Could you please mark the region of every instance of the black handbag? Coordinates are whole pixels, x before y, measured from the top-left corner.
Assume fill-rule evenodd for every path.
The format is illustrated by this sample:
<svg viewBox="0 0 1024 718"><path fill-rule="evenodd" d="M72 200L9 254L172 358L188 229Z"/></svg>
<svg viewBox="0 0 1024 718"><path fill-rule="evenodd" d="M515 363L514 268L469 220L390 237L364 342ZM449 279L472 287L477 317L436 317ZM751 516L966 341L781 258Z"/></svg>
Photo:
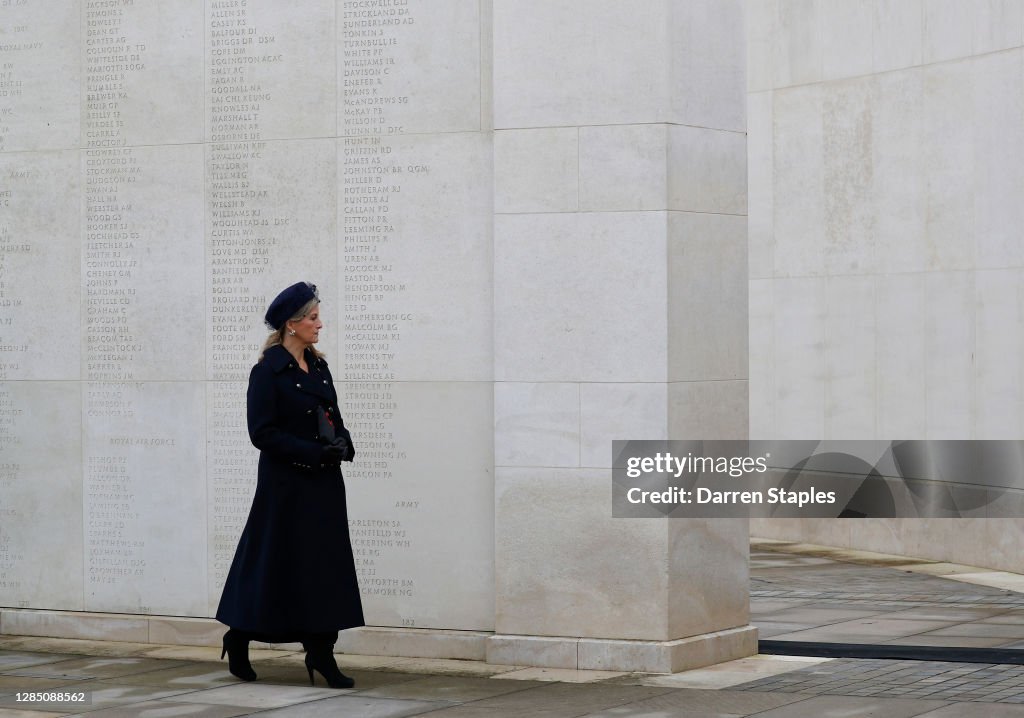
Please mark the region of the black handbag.
<svg viewBox="0 0 1024 718"><path fill-rule="evenodd" d="M318 422L318 433L322 443L336 445L341 447L341 460L349 462L353 460L355 452L350 440L348 431L343 428L340 433L336 429L330 412L322 406L317 406Z"/></svg>

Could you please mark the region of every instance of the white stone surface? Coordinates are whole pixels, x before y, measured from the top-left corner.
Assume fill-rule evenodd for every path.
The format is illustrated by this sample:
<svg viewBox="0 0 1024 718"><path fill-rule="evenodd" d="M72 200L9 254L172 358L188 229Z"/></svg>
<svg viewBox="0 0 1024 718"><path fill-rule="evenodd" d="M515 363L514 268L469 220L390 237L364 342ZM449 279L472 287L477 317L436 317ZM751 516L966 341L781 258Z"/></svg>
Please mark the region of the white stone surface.
<svg viewBox="0 0 1024 718"><path fill-rule="evenodd" d="M826 290L829 319L826 354L827 386L825 400L825 414L828 422L824 428L823 438L847 439L851 437L867 438L876 436L876 406L874 389L876 385L876 323L875 278L871 276L841 276L829 278Z"/></svg>
<svg viewBox="0 0 1024 718"><path fill-rule="evenodd" d="M494 389L495 397L494 437L496 466L522 466L577 467L581 465L581 387L574 383L553 383L497 382Z"/></svg>
<svg viewBox="0 0 1024 718"><path fill-rule="evenodd" d="M54 12L52 6L44 3L13 3L0 9L3 20L0 41L4 46L3 72L5 85L0 91L0 150L4 152L75 148L79 146L81 127L80 79L84 69L80 64L80 51L84 44L82 28L82 0L72 0L62 6L63 12Z"/></svg>
<svg viewBox="0 0 1024 718"><path fill-rule="evenodd" d="M205 383L206 450L205 455L206 487L206 536L205 553L207 601L207 615L215 615L226 578L249 513L256 487L259 452L250 442L246 421L246 381L228 382L209 381Z"/></svg>
<svg viewBox="0 0 1024 718"><path fill-rule="evenodd" d="M747 240L748 272L751 280L773 276L774 272L774 167L773 106L774 94L770 92L759 92L748 95L747 114L748 130L747 147L748 195Z"/></svg>
<svg viewBox="0 0 1024 718"><path fill-rule="evenodd" d="M633 6L621 2L412 0L371 13L330 0L287 6L269 0L223 3L186 2L98 9L67 2L61 12L42 12L40 3L0 10L12 36L32 37L0 79L0 173L12 189L8 226L0 219L0 310L39 303L39 312L0 313L0 347L26 345L24 361L0 356L0 377L28 396L58 394L72 441L38 465L14 432L0 469L0 482L24 484L23 473L69 483L70 555L56 560L43 540L21 563L72 567L46 600L29 591L3 600L128 617L3 616L3 630L207 644L217 638L207 620L135 621L130 614L203 618L212 614L254 488L256 456L244 428L244 382L266 336L261 316L276 291L300 279L317 283L322 299L323 341L360 456L345 470L353 535L368 619L386 633L358 637L381 651L481 658L484 634L552 636L576 667L578 636L659 643L659 660L676 656L673 630L703 631L674 608L701 601L697 587L670 584L669 566L687 554L687 537L730 564L737 534L670 538L667 523L611 520L607 482L611 439L668 437L675 426L742 435L746 411L743 232L746 198L743 5L739 0ZM716 325L714 339L694 354L668 343L676 320L692 314ZM695 610L710 631L746 623L729 601L714 617ZM635 652L594 645L594 661L635 660ZM621 545L644 546L646 559L623 563ZM711 581L717 589L747 576L738 569ZM39 497L23 490L16 513Z"/></svg>
<svg viewBox="0 0 1024 718"><path fill-rule="evenodd" d="M746 129L744 105L741 101L746 83L746 53L745 14L750 3L743 0L693 0L685 3L667 3L669 90L670 122L742 132Z"/></svg>
<svg viewBox="0 0 1024 718"><path fill-rule="evenodd" d="M747 308L748 304L747 271L747 231L745 217L713 214L673 212L669 214L668 270L670 279L668 287L669 326L668 339L670 381L697 381L745 379L747 375Z"/></svg>
<svg viewBox="0 0 1024 718"><path fill-rule="evenodd" d="M350 530L363 596L364 612L369 625L493 631L494 581L493 555L494 517L493 391L490 382L415 382L369 383L339 383L340 406L357 451L356 461L343 467L347 489ZM383 587L394 592L370 592Z"/></svg>
<svg viewBox="0 0 1024 718"><path fill-rule="evenodd" d="M976 6L973 13L974 20L972 50L975 55L1018 47L1024 43L1024 5L1018 0L985 0Z"/></svg>
<svg viewBox="0 0 1024 718"><path fill-rule="evenodd" d="M578 125L623 124L668 120L668 99L667 26L665 6L659 3L636 5L610 0L595 0L584 8L570 0L499 0L494 3L494 122L497 129Z"/></svg>
<svg viewBox="0 0 1024 718"><path fill-rule="evenodd" d="M75 613L27 610L23 611L5 610L3 614L3 626L4 632L12 635L57 637L126 642L146 642L148 638L148 620L142 617L126 619L122 616L107 616L96 613Z"/></svg>
<svg viewBox="0 0 1024 718"><path fill-rule="evenodd" d="M826 312L826 282L823 278L777 279L774 284L775 394L775 424L771 427L750 427L754 435L776 438L801 439L818 437L822 434L825 423L826 368L824 346L827 319Z"/></svg>
<svg viewBox="0 0 1024 718"><path fill-rule="evenodd" d="M976 286L976 372L977 410L976 429L979 435L994 439L1014 440L1024 432L1024 419L1019 410L1024 398L1024 372L1017 358L1024 354L1024 337L1019 332L1007 331L1007 326L1021 326L1024 322L1024 297L1022 293L1024 278L1020 269L978 271Z"/></svg>
<svg viewBox="0 0 1024 718"><path fill-rule="evenodd" d="M958 62L924 68L923 127L923 153L917 160L922 165L926 182L926 202L925 233L929 270L938 271L971 268L975 262L973 217L974 213L974 166L987 158L977 158L973 133L968 130L974 123L971 62Z"/></svg>
<svg viewBox="0 0 1024 718"><path fill-rule="evenodd" d="M78 336L83 323L82 290L77 278L81 270L81 241L78 235L81 184L78 171L78 153L73 151L0 153L0 193L0 313L0 380L76 380L80 377Z"/></svg>
<svg viewBox="0 0 1024 718"><path fill-rule="evenodd" d="M824 253L823 230L825 206L824 184L823 129L821 119L825 102L820 85L808 85L775 92L773 111L773 130L774 262L775 276L803 276L821 274L824 269Z"/></svg>
<svg viewBox="0 0 1024 718"><path fill-rule="evenodd" d="M85 241L82 254L82 306L87 320L82 332L82 377L87 380L110 381L199 380L203 377L204 325L203 268L203 158L200 144L84 151L82 155L83 195L80 232Z"/></svg>
<svg viewBox="0 0 1024 718"><path fill-rule="evenodd" d="M506 381L664 381L666 342L664 307L666 292L665 259L666 215L658 212L502 215L495 217L495 380Z"/></svg>
<svg viewBox="0 0 1024 718"><path fill-rule="evenodd" d="M338 348L344 325L344 304L338 276L338 167L334 139L308 139L249 143L218 143L205 145L206 169L205 256L206 291L195 290L198 297L205 295L206 337L205 368L207 380L246 380L269 332L263 319L266 308L280 290L300 280L316 284L322 301L321 316L324 326L318 346L334 367L339 360Z"/></svg>
<svg viewBox="0 0 1024 718"><path fill-rule="evenodd" d="M675 210L712 213L746 215L747 207L746 182L746 136L739 132L673 125L669 129L668 176L668 208Z"/></svg>
<svg viewBox="0 0 1024 718"><path fill-rule="evenodd" d="M775 32L776 38L773 56L774 82L775 88L819 82L822 80L823 56L827 49L823 46L819 22L821 7L827 0L770 0L776 8Z"/></svg>
<svg viewBox="0 0 1024 718"><path fill-rule="evenodd" d="M734 660L754 654L757 649L757 629L752 626L743 626L728 630L711 632L673 641L650 643L581 639L579 646L579 664L581 668L593 670L625 670L658 673L674 673Z"/></svg>
<svg viewBox="0 0 1024 718"><path fill-rule="evenodd" d="M666 640L668 622L667 521L654 519L612 519L609 469L498 468L496 478L496 525L495 529L497 614L495 631L499 634ZM633 560L623 561L621 546L631 546Z"/></svg>
<svg viewBox="0 0 1024 718"><path fill-rule="evenodd" d="M382 18L371 18L369 27L379 29L379 34L367 37L365 9L337 4L338 135L364 135L369 127L389 133L429 133L474 131L481 129L481 91L483 79L481 4L456 0L413 0L398 6L382 8ZM312 61L321 63L326 55L320 53ZM388 24L379 27L374 21L386 20Z"/></svg>
<svg viewBox="0 0 1024 718"><path fill-rule="evenodd" d="M494 132L494 212L499 213L560 212L576 211L580 205L580 153L579 128L543 128L519 130L502 130ZM583 128L595 131L604 128Z"/></svg>
<svg viewBox="0 0 1024 718"><path fill-rule="evenodd" d="M976 7L952 0L923 0L924 19L923 24L923 63L933 63L966 56L971 54L975 23Z"/></svg>
<svg viewBox="0 0 1024 718"><path fill-rule="evenodd" d="M185 0L176 4L173 13L159 4L132 4L104 7L86 5L82 15L86 31L81 47L81 105L82 147L97 147L198 143L203 141L204 115L204 17L202 0ZM215 81L226 76L216 74L208 79ZM219 102L224 95L212 94Z"/></svg>
<svg viewBox="0 0 1024 718"><path fill-rule="evenodd" d="M870 84L860 79L835 84L823 99L821 124L823 169L822 173L824 212L822 234L825 271L830 274L852 274L871 270L873 263L874 228L875 218L871 205L873 172L872 167L871 135L873 126ZM813 122L815 118L807 117L806 121Z"/></svg>
<svg viewBox="0 0 1024 718"><path fill-rule="evenodd" d="M820 28L822 48L822 79L829 80L868 74L872 71L873 26L874 11L878 4L876 0L848 0L836 2L826 0L820 4Z"/></svg>
<svg viewBox="0 0 1024 718"><path fill-rule="evenodd" d="M1024 226L1024 207L1019 199L1024 193L1024 133L1010 131L1006 129L1019 125L1024 117L1024 51L1019 49L1011 52L1001 52L976 58L971 63L974 119L972 123L974 152L978 160L974 166L974 204L973 219L977 268L1018 267L1024 265L1024 244L1021 240L1020 226ZM1018 3L1017 8L1024 8L1024 4Z"/></svg>
<svg viewBox="0 0 1024 718"><path fill-rule="evenodd" d="M924 70L915 70L882 74L873 78L877 98L871 105L873 124L870 142L873 192L870 200L874 213L875 245L874 272L887 273L924 271L928 266L930 252L926 237L925 225L928 212L928 181L920 159L926 151L922 106L924 102Z"/></svg>
<svg viewBox="0 0 1024 718"><path fill-rule="evenodd" d="M162 644L205 646L222 646L222 641L225 630L223 624L207 619L168 618L150 618L148 622L148 642Z"/></svg>
<svg viewBox="0 0 1024 718"><path fill-rule="evenodd" d="M340 346L340 363L348 368L334 378L363 379L390 378L401 381L489 381L493 375L492 324L493 261L491 235L493 209L491 144L482 134L450 133L388 138L381 143L391 151L381 157L384 166L393 168L382 184L390 190L381 198L350 193L350 170L365 166L349 164L353 158L340 153L339 168L342 172L338 208L340 280L344 302L337 308L338 326L344 310L345 335ZM363 232L353 220L369 216L381 218L374 226L386 226L387 232ZM359 338L364 335L379 336L385 324L388 340ZM349 324L370 325L377 329L349 331ZM359 204L354 198L370 198L372 204ZM374 321L379 314L392 317L385 321ZM349 146L342 140L339 150Z"/></svg>
<svg viewBox="0 0 1024 718"><path fill-rule="evenodd" d="M673 167L667 151L671 130L669 126L658 124L637 125L609 125L579 128L579 210L585 211L667 210L668 177Z"/></svg>
<svg viewBox="0 0 1024 718"><path fill-rule="evenodd" d="M748 438L744 419L748 414L748 382L744 380L722 381L700 381L676 382L668 385L669 437L681 439L702 439L715 440Z"/></svg>
<svg viewBox="0 0 1024 718"><path fill-rule="evenodd" d="M340 119L338 110L335 57L339 49L334 35L337 6L336 0L312 0L301 5L282 4L271 0L249 0L245 5L206 7L205 36L207 88L206 141L211 142L244 141L335 136Z"/></svg>
<svg viewBox="0 0 1024 718"><path fill-rule="evenodd" d="M746 69L748 93L753 93L773 89L773 73L774 51L776 36L775 27L778 14L777 0L760 0L761 1L747 3L745 20L747 37L746 50L747 62ZM751 132L751 140L755 136ZM750 116L748 111L748 124Z"/></svg>
<svg viewBox="0 0 1024 718"><path fill-rule="evenodd" d="M865 4L808 2L781 4L772 18L764 7L747 16L757 54L773 53L775 82L750 84L751 131L751 414L751 434L758 437L929 438L982 439L1015 437L1024 423L1020 370L1013 358L1022 340L1019 276L1024 147L1019 129L1024 113L1024 55L1021 50L1024 6L1015 1L987 0L971 5L944 0L879 1L871 3L871 45L864 45ZM754 530L775 536L1002 567L1019 553L1018 522L957 521L957 542L948 541L949 523L941 521L875 520L852 522L756 522ZM763 272L753 261L772 248L773 272ZM770 115L770 138L754 135ZM757 353L755 342L772 350Z"/></svg>
<svg viewBox="0 0 1024 718"><path fill-rule="evenodd" d="M578 639L556 637L503 635L499 634L490 637L487 642L487 662L510 665L544 666L550 668L573 670L577 668Z"/></svg>
<svg viewBox="0 0 1024 718"><path fill-rule="evenodd" d="M879 276L876 285L876 301L877 335L876 340L878 437L926 437L927 391L926 374L922 370L927 360L925 337L925 274Z"/></svg>
<svg viewBox="0 0 1024 718"><path fill-rule="evenodd" d="M926 274L927 310L925 337L927 398L928 419L927 438L942 439L964 438L972 435L974 421L974 349L976 345L974 313L975 274L963 272L947 272Z"/></svg>
<svg viewBox="0 0 1024 718"><path fill-rule="evenodd" d="M438 630L399 628L364 627L342 632L336 650L349 654L396 656L428 658L443 658L468 661L485 661L488 641L493 633L458 630Z"/></svg>
<svg viewBox="0 0 1024 718"><path fill-rule="evenodd" d="M654 383L587 383L579 385L580 447L579 459L581 467L612 467L612 441L642 438L646 440L668 439L668 394L664 384Z"/></svg>
<svg viewBox="0 0 1024 718"><path fill-rule="evenodd" d="M761 439L773 434L762 432L773 432L775 424L776 362L774 319L774 281L768 279L752 280L749 284L749 312L748 343L750 355L758 357L757 361L749 361L749 423L751 439Z"/></svg>
<svg viewBox="0 0 1024 718"><path fill-rule="evenodd" d="M82 458L82 397L76 386L67 382L43 381L9 381L0 383L0 538L0 604L5 606L83 610L83 535L81 466Z"/></svg>
<svg viewBox="0 0 1024 718"><path fill-rule="evenodd" d="M85 565L85 609L150 614L201 616L207 612L205 551L206 539L204 532L184 530L205 512L205 475L202 454L189 448L201 445L205 437L203 416L204 388L200 382L90 383L85 386L84 414L92 419L84 423L82 440ZM110 392L116 392L118 411L96 416Z"/></svg>
<svg viewBox="0 0 1024 718"><path fill-rule="evenodd" d="M922 62L922 47L924 16L923 9L923 0L877 0L873 4L874 18L872 50L873 58L873 71L877 73L918 65Z"/></svg>
<svg viewBox="0 0 1024 718"><path fill-rule="evenodd" d="M673 639L688 638L746 626L749 622L749 597L744 594L743 587L748 586L749 531L747 521L742 519L689 519L668 521L669 591L669 634Z"/></svg>

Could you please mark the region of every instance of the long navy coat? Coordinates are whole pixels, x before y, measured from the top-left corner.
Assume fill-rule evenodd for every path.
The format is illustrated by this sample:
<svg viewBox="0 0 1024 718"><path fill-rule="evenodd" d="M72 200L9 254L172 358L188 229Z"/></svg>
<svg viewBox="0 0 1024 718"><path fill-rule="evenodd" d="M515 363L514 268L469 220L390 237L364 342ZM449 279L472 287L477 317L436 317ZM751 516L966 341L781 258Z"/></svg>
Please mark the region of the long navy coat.
<svg viewBox="0 0 1024 718"><path fill-rule="evenodd" d="M345 488L339 465L323 461L323 445L319 440L316 407L328 408L338 432L346 434L338 405L337 395L327 363L306 352L308 374L301 370L291 354L282 345L269 348L250 374L247 396L248 431L252 442L260 451L257 486L253 504L228 575L216 618L232 628L299 641L304 634L325 633L365 625L348 529Z"/></svg>

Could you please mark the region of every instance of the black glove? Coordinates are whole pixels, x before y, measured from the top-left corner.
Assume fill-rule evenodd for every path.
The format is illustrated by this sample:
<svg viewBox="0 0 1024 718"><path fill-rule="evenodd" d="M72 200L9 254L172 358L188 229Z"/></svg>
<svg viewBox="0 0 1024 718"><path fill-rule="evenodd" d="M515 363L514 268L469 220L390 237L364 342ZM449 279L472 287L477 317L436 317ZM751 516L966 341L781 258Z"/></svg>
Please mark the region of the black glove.
<svg viewBox="0 0 1024 718"><path fill-rule="evenodd" d="M339 462L343 461L350 462L354 459L354 450L351 444L345 436L339 436L324 447L324 458L333 462Z"/></svg>
<svg viewBox="0 0 1024 718"><path fill-rule="evenodd" d="M337 444L329 444L324 446L324 452L320 455L325 464L338 464L345 460L345 447Z"/></svg>

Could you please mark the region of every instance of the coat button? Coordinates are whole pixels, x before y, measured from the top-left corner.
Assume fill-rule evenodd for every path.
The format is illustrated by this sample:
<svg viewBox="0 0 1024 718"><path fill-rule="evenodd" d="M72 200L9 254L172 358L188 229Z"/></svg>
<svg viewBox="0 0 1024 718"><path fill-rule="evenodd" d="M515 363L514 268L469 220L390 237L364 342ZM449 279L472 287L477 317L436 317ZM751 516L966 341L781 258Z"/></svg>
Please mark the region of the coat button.
<svg viewBox="0 0 1024 718"><path fill-rule="evenodd" d="M326 384L328 383L327 380L323 380L323 383Z"/></svg>
<svg viewBox="0 0 1024 718"><path fill-rule="evenodd" d="M296 383L298 384L294 385L297 387L295 388L301 388L301 384Z"/></svg>

